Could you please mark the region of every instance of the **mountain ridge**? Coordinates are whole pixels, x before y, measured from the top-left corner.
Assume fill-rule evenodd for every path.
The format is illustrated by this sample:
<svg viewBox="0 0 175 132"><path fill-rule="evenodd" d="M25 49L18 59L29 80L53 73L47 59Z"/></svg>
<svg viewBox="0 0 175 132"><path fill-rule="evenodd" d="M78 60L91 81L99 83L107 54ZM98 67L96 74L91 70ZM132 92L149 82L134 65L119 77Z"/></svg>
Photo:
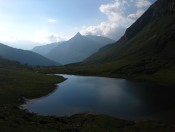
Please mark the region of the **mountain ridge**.
<svg viewBox="0 0 175 132"><path fill-rule="evenodd" d="M99 37L96 36L91 37L89 38L80 34L81 33L77 33L76 35L67 41L63 42L59 45L58 45L47 54L44 56L55 61L57 61L63 64L66 64L79 62L83 60L93 53L97 52L99 48L109 43L115 42L111 39L109 39L104 37L100 37L102 40L102 41L99 39L96 41L93 40ZM101 42L101 43L99 42L100 40Z"/></svg>
<svg viewBox="0 0 175 132"><path fill-rule="evenodd" d="M127 29L124 36L119 40L113 44L109 45L106 46L101 48L98 52L88 58L84 61L85 63L89 61L89 62L93 63L98 63L98 61L102 62L103 61L105 61L105 57L110 56L108 61L113 60L115 60L115 56L117 58L121 57L118 53L122 51L118 49L124 49L124 46L130 45L129 46L132 47L131 45L135 45L133 44L126 44L130 41L137 35L143 31L141 30L147 26L152 22L152 25L149 27L151 32L151 28L158 26L154 24L158 23L158 19L159 19L159 21L163 14L159 14L159 10L162 10L161 12L165 13L167 12L167 8L166 8L163 10L160 8L158 7L163 7L160 5L167 5L163 2L162 4L162 0L155 2L141 17ZM170 11L169 14L170 14L172 18L166 18L168 19L172 19L168 21L170 21L173 21L174 17L173 12L171 15L172 10L170 7ZM170 0L169 0L168 5L170 5L175 2ZM102 52L105 52L102 58L104 58L100 61L100 56L102 56ZM158 33L154 35L149 38L157 37L156 36ZM126 55L126 50L124 53L124 50L121 54ZM93 61L93 58L96 58L97 57L96 61L95 59ZM162 24L166 23L165 20ZM129 47L127 47L126 49L127 51ZM173 24L170 22L170 26L171 25ZM110 50L114 52L109 52ZM118 56L113 54L118 54ZM163 21L162 19L161 21ZM163 30L162 32L164 32ZM143 43L142 41L141 43ZM173 11L174 13L174 10Z"/></svg>
<svg viewBox="0 0 175 132"><path fill-rule="evenodd" d="M133 78L139 79L143 78L143 80L148 79L146 80L156 81L156 80L160 83L170 84L175 85L174 81L175 77L175 57L174 59L175 53L175 22L174 24L175 18L175 2L171 0L165 1L159 0L152 5L135 23L128 28L125 34L121 39L114 43L103 47L97 52L92 55L80 63L76 65L83 66L78 68L74 67L76 72L74 73L82 73L90 75L100 75L114 77L130 78L135 79ZM143 21L140 24L140 20L147 20L149 15L150 16L148 24ZM138 28L141 24L145 25L140 29ZM132 31L135 31L134 36L132 36Z"/></svg>
<svg viewBox="0 0 175 132"><path fill-rule="evenodd" d="M63 41L61 42L57 42L49 44L39 46L35 46L32 50L33 52L43 55L43 56L47 54L58 45L62 43L63 42L65 42Z"/></svg>
<svg viewBox="0 0 175 132"><path fill-rule="evenodd" d="M4 58L9 60L21 62L19 63L23 64L27 64L33 66L38 66L36 65L42 66L46 66L59 65L58 63L48 59L38 54L31 51L19 49L13 48L9 46L5 45L1 43L0 44L0 56Z"/></svg>

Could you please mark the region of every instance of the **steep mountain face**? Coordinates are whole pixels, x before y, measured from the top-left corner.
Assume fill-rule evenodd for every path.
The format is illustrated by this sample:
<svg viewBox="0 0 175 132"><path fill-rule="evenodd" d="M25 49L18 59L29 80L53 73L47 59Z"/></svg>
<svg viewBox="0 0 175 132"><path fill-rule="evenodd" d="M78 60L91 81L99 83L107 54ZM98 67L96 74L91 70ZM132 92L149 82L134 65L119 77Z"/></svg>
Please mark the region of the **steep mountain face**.
<svg viewBox="0 0 175 132"><path fill-rule="evenodd" d="M53 43L45 45L39 46L34 47L32 50L32 51L42 55L46 55L47 54L53 49L57 46L63 42L59 42L57 43Z"/></svg>
<svg viewBox="0 0 175 132"><path fill-rule="evenodd" d="M82 64L88 65L93 64L105 64L110 63L114 65L110 67L112 73L130 73L128 72L137 73L146 72L151 74L157 71L157 70L169 67L173 67L175 63L175 44L174 46L175 40L175 0L158 0L132 25L127 29L124 36L120 40L113 44L106 46L102 48L96 53L91 56L85 60Z"/></svg>
<svg viewBox="0 0 175 132"><path fill-rule="evenodd" d="M168 13L169 11L169 13L173 13L175 9L174 10L175 2L172 0L166 0L168 1L163 0L159 0L155 2L138 20L126 30L126 32L122 39L119 41L124 40L128 40L132 38L134 36L140 31L149 23L154 20Z"/></svg>
<svg viewBox="0 0 175 132"><path fill-rule="evenodd" d="M38 54L31 51L23 50L10 47L3 44L0 44L0 56L7 59L20 62L22 64L26 64L34 66L38 65L42 66L46 66L59 65L59 64L44 57Z"/></svg>
<svg viewBox="0 0 175 132"><path fill-rule="evenodd" d="M67 41L63 42L48 53L46 56L48 58L61 63L62 64L67 64L72 63L79 62L83 60L89 56L90 55L98 51L99 48L103 46L112 42L113 42L112 40L104 37L93 36L89 36L89 38L85 36L83 36L79 33L77 33L74 37ZM101 44L101 43L100 39L101 37L104 42Z"/></svg>

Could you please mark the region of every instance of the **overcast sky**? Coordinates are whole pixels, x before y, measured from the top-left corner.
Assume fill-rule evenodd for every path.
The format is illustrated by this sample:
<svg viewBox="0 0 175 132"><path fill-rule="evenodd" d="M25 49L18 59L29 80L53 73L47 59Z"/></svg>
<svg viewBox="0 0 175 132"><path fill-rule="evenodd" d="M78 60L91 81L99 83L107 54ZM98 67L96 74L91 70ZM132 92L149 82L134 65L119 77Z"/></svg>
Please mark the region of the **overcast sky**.
<svg viewBox="0 0 175 132"><path fill-rule="evenodd" d="M85 35L85 34L100 35L109 37L116 40L123 34L124 30L132 24L137 18L141 16L144 12L155 0L0 0L0 41L6 43L15 43L17 48L21 46L16 43L19 41L23 42L28 41L38 43L39 45L44 44L65 40L70 38L78 32ZM26 49L35 45L29 45L22 43L21 48Z"/></svg>

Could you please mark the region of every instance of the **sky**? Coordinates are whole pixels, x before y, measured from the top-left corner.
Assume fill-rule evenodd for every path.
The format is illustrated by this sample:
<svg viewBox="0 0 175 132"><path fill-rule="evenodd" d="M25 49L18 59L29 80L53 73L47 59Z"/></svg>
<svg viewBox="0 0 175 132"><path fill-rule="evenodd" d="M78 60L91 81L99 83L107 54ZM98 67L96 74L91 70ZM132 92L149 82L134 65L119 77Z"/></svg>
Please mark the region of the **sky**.
<svg viewBox="0 0 175 132"><path fill-rule="evenodd" d="M111 38L115 40L119 39L124 33L125 29L127 28L140 17L149 6L157 0L0 0L0 41L11 46L24 49L30 49L37 45L41 45L56 42L67 40L74 36L78 31L83 35L91 34L92 35L105 36Z"/></svg>

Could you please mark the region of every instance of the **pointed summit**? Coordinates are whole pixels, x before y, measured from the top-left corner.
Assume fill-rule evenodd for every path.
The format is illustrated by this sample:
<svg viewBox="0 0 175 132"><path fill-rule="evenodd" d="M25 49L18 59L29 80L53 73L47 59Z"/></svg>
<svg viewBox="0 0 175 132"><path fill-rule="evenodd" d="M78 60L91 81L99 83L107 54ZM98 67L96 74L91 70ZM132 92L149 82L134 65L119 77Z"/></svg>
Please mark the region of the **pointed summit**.
<svg viewBox="0 0 175 132"><path fill-rule="evenodd" d="M74 37L82 37L82 36L79 31Z"/></svg>
<svg viewBox="0 0 175 132"><path fill-rule="evenodd" d="M79 42L79 40L84 38L84 36L83 36L78 32L75 36L70 39L71 40L78 40Z"/></svg>

